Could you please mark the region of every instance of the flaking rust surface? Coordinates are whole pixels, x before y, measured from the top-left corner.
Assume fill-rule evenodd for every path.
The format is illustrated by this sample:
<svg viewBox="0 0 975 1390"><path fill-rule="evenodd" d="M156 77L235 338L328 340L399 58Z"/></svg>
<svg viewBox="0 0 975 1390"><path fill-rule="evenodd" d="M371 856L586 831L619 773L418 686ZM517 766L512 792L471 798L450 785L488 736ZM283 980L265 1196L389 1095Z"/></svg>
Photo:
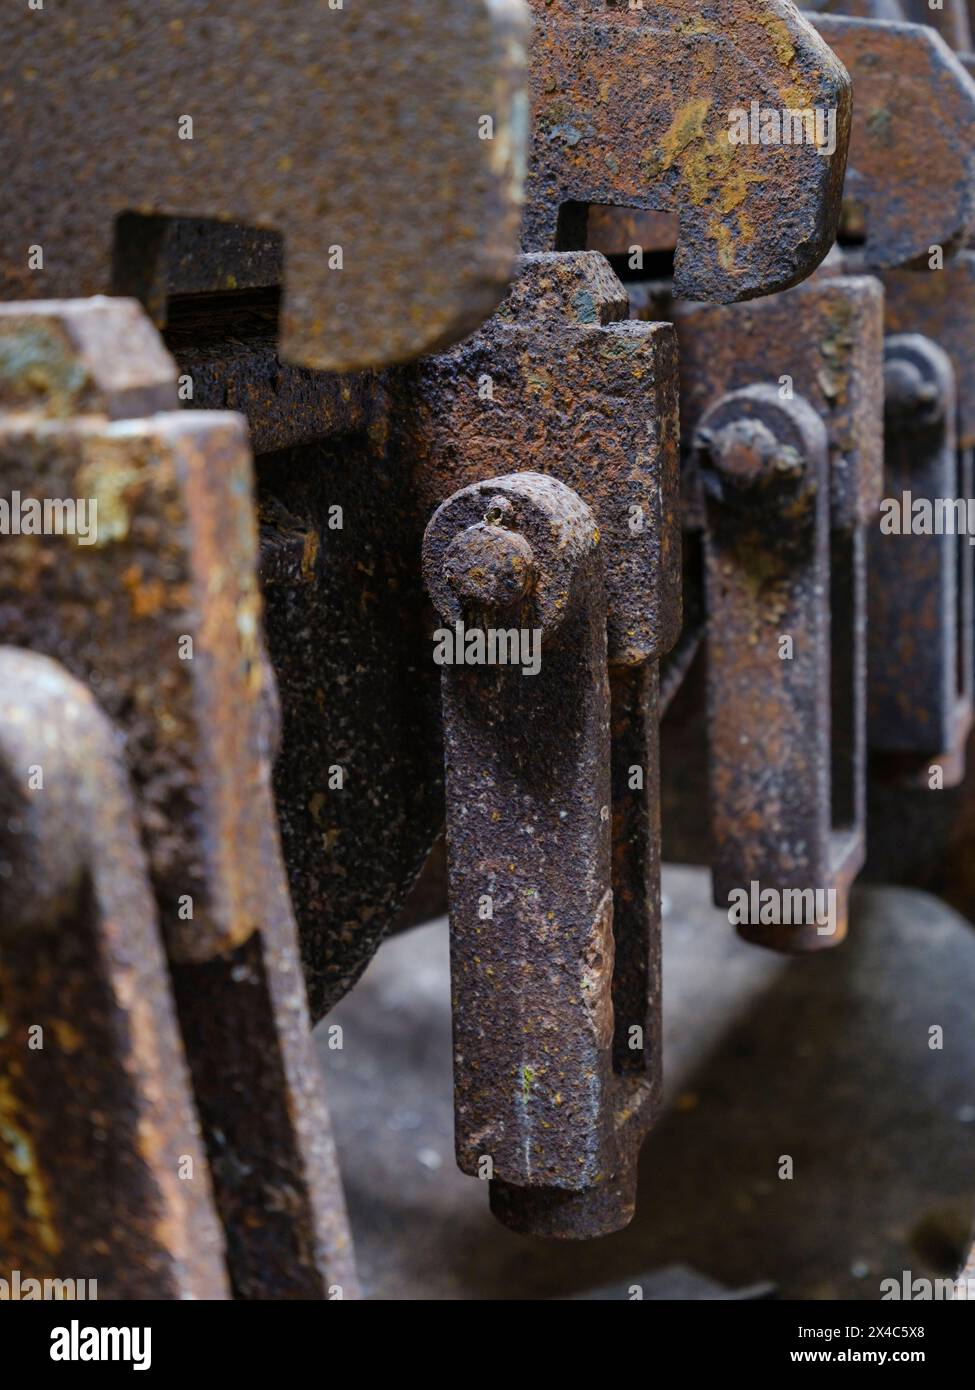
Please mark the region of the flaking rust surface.
<svg viewBox="0 0 975 1390"><path fill-rule="evenodd" d="M639 10L587 0L532 0L536 25L532 46L533 147L529 167L523 247L527 252L585 247L585 207L593 203L681 214L675 269L678 294L719 303L749 298L793 285L811 272L829 249L839 214L851 104L849 75L792 4L748 0L660 3ZM730 111L754 101L771 108L828 108L837 111L837 150L829 155L813 146L734 145L728 140Z"/></svg>
<svg viewBox="0 0 975 1390"><path fill-rule="evenodd" d="M83 6L7 7L0 23L0 150L6 174L0 217L0 297L56 298L113 291L136 294L161 318L168 281L196 286L186 237L172 251L178 266L170 270L163 215L218 219L276 229L284 234L285 279L281 329L284 354L292 360L336 371L402 360L461 338L490 312L503 290L516 248L528 114L525 92L528 22L522 0L403 0L395 6L355 4L339 9L303 0L240 0L231 7L213 0L87 0ZM43 248L43 269L29 269L30 247ZM193 118L193 139L179 139L179 121ZM481 136L482 116L493 121L492 139Z"/></svg>
<svg viewBox="0 0 975 1390"><path fill-rule="evenodd" d="M668 325L628 322L626 290L598 253L573 254L524 256L509 294L489 323L459 347L407 370L400 379L402 409L398 425L398 446L418 462L416 482L420 512L428 514L454 490L491 475L502 458L524 470L552 474L578 492L594 511L601 532L606 573L610 663L631 666L671 645L680 625L680 548L678 515L677 365L673 332Z"/></svg>
<svg viewBox="0 0 975 1390"><path fill-rule="evenodd" d="M60 536L9 536L0 552L0 622L8 642L49 652L92 683L103 706L123 728L162 917L173 951L196 960L241 942L260 924L259 866L267 863L267 839L258 801L263 780L269 810L269 748L264 683L268 679L259 644L260 599L253 570L244 561L255 540L249 513L249 464L242 421L176 413L137 422L85 423L56 432L5 419L0 444L4 478L11 491L38 498L86 498L97 502L98 542L87 547ZM193 900L192 916L185 911L185 894ZM192 640L192 659L179 656Z"/></svg>

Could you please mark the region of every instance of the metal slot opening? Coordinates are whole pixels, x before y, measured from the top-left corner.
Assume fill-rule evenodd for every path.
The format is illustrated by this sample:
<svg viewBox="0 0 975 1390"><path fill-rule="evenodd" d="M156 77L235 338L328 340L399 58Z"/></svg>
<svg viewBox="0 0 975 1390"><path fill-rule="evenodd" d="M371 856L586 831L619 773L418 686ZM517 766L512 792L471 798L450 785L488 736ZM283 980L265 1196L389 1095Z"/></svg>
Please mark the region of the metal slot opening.
<svg viewBox="0 0 975 1390"><path fill-rule="evenodd" d="M834 835L841 836L852 832L857 820L855 768L857 749L856 687L855 574L855 556L856 536L855 532L833 531L830 538L831 686L831 822Z"/></svg>

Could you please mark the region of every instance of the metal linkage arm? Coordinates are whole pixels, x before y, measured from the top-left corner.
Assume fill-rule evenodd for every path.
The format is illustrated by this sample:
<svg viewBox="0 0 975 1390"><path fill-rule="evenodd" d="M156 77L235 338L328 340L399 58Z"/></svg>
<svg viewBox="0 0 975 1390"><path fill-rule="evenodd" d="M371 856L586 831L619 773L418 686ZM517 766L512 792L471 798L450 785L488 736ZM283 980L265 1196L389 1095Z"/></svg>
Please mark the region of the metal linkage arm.
<svg viewBox="0 0 975 1390"><path fill-rule="evenodd" d="M445 664L443 675L458 1163L465 1172L492 1177L491 1209L513 1229L563 1237L594 1236L624 1226L634 1211L636 1153L649 1120L650 1088L641 1074L622 1074L614 1068L612 837L610 767L610 707L601 544L593 513L574 492L552 478L528 473L476 483L449 497L428 524L423 553L425 579L436 609L459 644L462 630L489 644L506 631L537 654L536 666Z"/></svg>
<svg viewBox="0 0 975 1390"><path fill-rule="evenodd" d="M715 902L729 907L743 937L780 950L811 950L838 943L846 933L848 888L863 860L862 829L836 833L831 821L830 740L829 478L826 428L813 408L800 396L784 401L775 387L757 386L736 391L717 402L703 417L694 436L705 502L705 566L708 612L708 707L710 788Z"/></svg>

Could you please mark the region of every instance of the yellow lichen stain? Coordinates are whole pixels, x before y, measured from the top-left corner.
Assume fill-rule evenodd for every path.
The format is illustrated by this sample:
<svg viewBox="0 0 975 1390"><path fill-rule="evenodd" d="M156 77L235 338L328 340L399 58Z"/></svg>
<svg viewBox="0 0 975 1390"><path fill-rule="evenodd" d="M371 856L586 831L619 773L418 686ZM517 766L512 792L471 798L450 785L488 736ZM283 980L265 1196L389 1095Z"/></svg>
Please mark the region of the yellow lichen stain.
<svg viewBox="0 0 975 1390"><path fill-rule="evenodd" d="M772 43L778 60L784 67L790 66L795 57L795 47L787 25L784 20L773 14L751 11L743 15L743 19L752 21L764 28Z"/></svg>
<svg viewBox="0 0 975 1390"><path fill-rule="evenodd" d="M74 1026L65 1020L55 1019L51 1021L50 1027L60 1048L68 1054L72 1054L80 1050L84 1041L83 1037Z"/></svg>
<svg viewBox="0 0 975 1390"><path fill-rule="evenodd" d="M678 111L661 143L663 155L663 169L670 169L684 152L694 141L704 138L704 125L711 104L709 98L694 98Z"/></svg>
<svg viewBox="0 0 975 1390"><path fill-rule="evenodd" d="M320 538L317 531L311 529L304 535L303 550L300 566L301 577L306 582L313 579L317 557L319 552Z"/></svg>
<svg viewBox="0 0 975 1390"><path fill-rule="evenodd" d="M815 105L814 97L807 87L795 82L781 90L782 107L786 110L799 110L814 109Z"/></svg>
<svg viewBox="0 0 975 1390"><path fill-rule="evenodd" d="M130 493L144 483L145 473L141 466L125 462L121 452L110 448L103 449L94 441L86 442L85 459L76 476L77 496L92 499L97 505L97 525L93 545L102 547L127 537L131 522Z"/></svg>
<svg viewBox="0 0 975 1390"><path fill-rule="evenodd" d="M678 115L663 141L664 169L679 161L691 204L700 206L711 200L717 212L708 222L707 235L716 243L719 263L725 271L732 271L735 263L735 245L746 245L754 237L754 226L750 219L740 216L737 236L719 219L738 208L746 200L750 184L765 182L766 176L747 163L741 147L732 145L723 127L709 138L704 127L710 102L702 98L688 103Z"/></svg>
<svg viewBox="0 0 975 1390"><path fill-rule="evenodd" d="M753 239L755 230L754 224L749 216L744 211L739 211L737 219L738 223L738 238L742 244L749 242Z"/></svg>
<svg viewBox="0 0 975 1390"><path fill-rule="evenodd" d="M27 1191L26 1208L34 1223L34 1230L42 1248L51 1256L60 1253L61 1244L54 1225L45 1185L38 1167L37 1158L30 1136L17 1122L18 1103L6 1079L0 1076L0 1157L10 1171L24 1180Z"/></svg>
<svg viewBox="0 0 975 1390"><path fill-rule="evenodd" d="M708 223L708 236L716 243L718 262L722 269L728 272L733 271L735 260L735 239L731 231L726 224L715 218Z"/></svg>

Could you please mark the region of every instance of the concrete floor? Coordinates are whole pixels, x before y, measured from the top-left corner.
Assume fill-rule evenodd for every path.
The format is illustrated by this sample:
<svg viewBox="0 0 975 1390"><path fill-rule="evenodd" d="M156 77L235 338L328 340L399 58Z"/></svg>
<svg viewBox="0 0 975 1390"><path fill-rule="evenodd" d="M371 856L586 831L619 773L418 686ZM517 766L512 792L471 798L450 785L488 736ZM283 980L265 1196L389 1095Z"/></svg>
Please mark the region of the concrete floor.
<svg viewBox="0 0 975 1390"><path fill-rule="evenodd" d="M975 930L932 897L897 889L862 889L856 894L849 942L814 958L780 958L741 943L710 900L703 870L674 868L665 872L665 1112L642 1150L639 1213L629 1230L592 1242L566 1244L515 1237L489 1215L484 1184L460 1174L453 1161L447 935L442 921L387 941L357 988L320 1028L318 1036L365 1293L377 1299L529 1299L576 1296L600 1286L627 1286L662 1268L680 1264L733 1289L771 1279L783 1298L877 1299L886 1275L947 1276L960 1260L975 1207ZM341 1052L327 1047L327 1027L339 1022L344 1032ZM780 1155L793 1157L794 1179L778 1178ZM943 1049L931 1050L928 1030L943 1028Z"/></svg>

